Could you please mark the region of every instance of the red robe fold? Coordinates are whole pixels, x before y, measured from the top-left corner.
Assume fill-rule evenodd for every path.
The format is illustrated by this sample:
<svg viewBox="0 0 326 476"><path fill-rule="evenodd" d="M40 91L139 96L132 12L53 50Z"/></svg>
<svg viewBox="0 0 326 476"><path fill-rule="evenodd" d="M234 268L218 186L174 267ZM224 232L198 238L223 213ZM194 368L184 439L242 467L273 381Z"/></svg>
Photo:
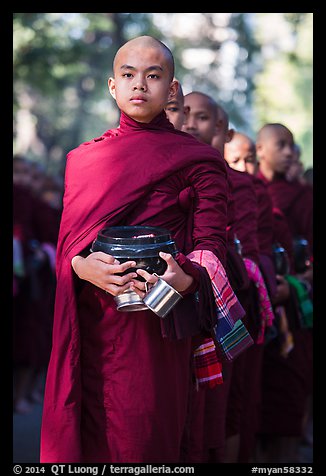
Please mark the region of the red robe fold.
<svg viewBox="0 0 326 476"><path fill-rule="evenodd" d="M244 389L244 382L239 380L245 373L249 388L252 381L256 384L256 374L259 369L254 366L244 369L238 365L245 360L247 352L246 350L232 363L223 366L223 373L224 383L217 388L197 391L193 391L190 405L193 410L190 414L187 431L187 451L185 451L185 461L189 463L208 462L220 463L224 461L225 439L229 432L229 414L235 413L235 405L241 406L241 411L236 413L235 421L236 431L240 431L240 418L245 409L252 406L250 401L245 407L246 393L239 394L239 386ZM230 193L230 199L228 205L228 223L227 234L228 246L233 250L235 236L240 240L243 255L257 262L259 252L257 236L257 199L253 182L248 174L234 170L226 163ZM245 300L249 293L252 300L252 295L253 282L248 289L236 289L237 297L248 312L248 307ZM235 284L241 271L234 269L241 264L233 260L229 263L229 277ZM247 314L244 318L247 328L251 326L250 320L251 316ZM249 281L246 270L243 264L245 275ZM232 399L229 405L230 395ZM230 275L233 271L235 276ZM239 281L243 281L245 286L245 279ZM250 392L246 389L248 396Z"/></svg>
<svg viewBox="0 0 326 476"><path fill-rule="evenodd" d="M296 300L291 296L285 304L285 308L294 342L294 347L286 358L281 355L279 342L276 338L265 347L263 363L262 398L261 433L280 436L300 437L302 433L302 425L307 397L312 391L312 377L313 372L312 361L312 331L302 328L297 328L298 313ZM312 251L313 227L313 207L311 190L298 182L288 182L282 175L269 182L260 171L258 175L266 184L273 203L274 225L274 239L283 245L290 257L290 264L293 271L293 238L299 235L307 239Z"/></svg>
<svg viewBox="0 0 326 476"><path fill-rule="evenodd" d="M231 194L234 201L234 210L233 227L231 223L231 227L241 243L243 256L249 258L258 264L258 257L259 249L257 232L258 222L258 212L257 199L255 187L251 177L246 173L235 170L228 166L227 169L229 177Z"/></svg>
<svg viewBox="0 0 326 476"><path fill-rule="evenodd" d="M300 236L308 240L311 251L313 251L313 193L311 188L304 185L297 181L289 182L282 176L276 178L271 181L267 181L263 174L259 170L257 177L264 181L267 185L273 204L273 206L278 208L282 211L286 218L293 237Z"/></svg>
<svg viewBox="0 0 326 476"><path fill-rule="evenodd" d="M225 163L213 148L200 143L187 134L175 130L162 113L149 124L138 123L122 113L119 128L108 131L102 136L78 147L68 154L66 170L64 204L57 251L57 288L53 335L53 346L47 377L41 435L41 462L178 462L181 437L183 431L189 384L191 337L172 341L162 337L160 319L150 311L129 313L116 311L113 297L89 283L84 283L81 293L77 294L75 285L78 280L71 267L71 258L90 246L100 229L106 225L138 225L161 226L170 229L180 251L184 252L189 241L189 214L180 203L183 190L190 187L195 193L191 230L193 249L209 249L224 263L225 259L227 188Z"/></svg>
<svg viewBox="0 0 326 476"><path fill-rule="evenodd" d="M266 256L272 257L273 233L273 204L266 185L262 180L255 176L249 175L253 182L256 194L257 200L257 237L258 241L259 253Z"/></svg>

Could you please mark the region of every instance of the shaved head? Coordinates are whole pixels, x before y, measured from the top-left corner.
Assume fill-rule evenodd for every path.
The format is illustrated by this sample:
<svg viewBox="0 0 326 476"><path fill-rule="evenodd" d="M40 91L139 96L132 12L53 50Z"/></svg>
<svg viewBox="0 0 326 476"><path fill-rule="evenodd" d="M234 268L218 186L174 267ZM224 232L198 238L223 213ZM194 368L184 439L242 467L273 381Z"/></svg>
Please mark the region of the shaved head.
<svg viewBox="0 0 326 476"><path fill-rule="evenodd" d="M215 118L217 119L218 115L218 114L217 110L218 106L216 102L213 98L206 94L198 91L194 91L185 95L185 104L189 105L191 109L191 105L193 101L199 99L201 100L201 104L205 105L206 108L210 109Z"/></svg>
<svg viewBox="0 0 326 476"><path fill-rule="evenodd" d="M230 141L230 145L233 144L241 144L245 143L250 147L254 149L255 149L255 144L253 140L249 137L243 133L242 133L235 131L231 142Z"/></svg>
<svg viewBox="0 0 326 476"><path fill-rule="evenodd" d="M137 54L145 49L156 50L161 53L165 57L168 69L169 69L171 80L173 79L174 73L174 59L172 53L168 47L162 42L154 37L144 35L146 36L140 36L130 40L120 47L116 54L114 58L113 65L113 71L115 75L117 66L117 65L122 54L124 54L127 50L130 54L131 51Z"/></svg>
<svg viewBox="0 0 326 476"><path fill-rule="evenodd" d="M287 131L291 134L292 134L290 130L285 126L283 124L277 123L268 123L263 126L258 132L257 137L257 142L259 142L263 141L276 133L283 131Z"/></svg>
<svg viewBox="0 0 326 476"><path fill-rule="evenodd" d="M246 172L252 175L256 173L257 169L256 150L254 141L251 138L244 134L239 132L234 132L233 136L231 141L225 144L224 155L225 159L233 169L244 172Z"/></svg>
<svg viewBox="0 0 326 476"><path fill-rule="evenodd" d="M185 98L184 103L186 108L189 108L189 112L187 115L186 121L183 126L182 130L194 136L198 140L207 144L211 145L212 138L216 132L217 124L217 105L214 99L206 94L198 91L194 91L184 96Z"/></svg>
<svg viewBox="0 0 326 476"><path fill-rule="evenodd" d="M292 161L294 141L292 132L285 126L279 123L267 123L259 131L257 135L256 148L260 164L260 168L263 174L268 180L272 180L277 175L285 175Z"/></svg>
<svg viewBox="0 0 326 476"><path fill-rule="evenodd" d="M177 93L178 82L174 79L174 62L172 53L162 42L150 36L140 36L129 41L122 46L117 52L114 59L113 66L114 77L110 77L108 81L108 85L110 93L117 103L119 109L133 119L140 122L149 122L164 110L168 101Z"/></svg>
<svg viewBox="0 0 326 476"><path fill-rule="evenodd" d="M221 122L221 124L224 130L224 132L227 132L229 128L229 116L227 112L219 105L217 105L217 112L218 118Z"/></svg>

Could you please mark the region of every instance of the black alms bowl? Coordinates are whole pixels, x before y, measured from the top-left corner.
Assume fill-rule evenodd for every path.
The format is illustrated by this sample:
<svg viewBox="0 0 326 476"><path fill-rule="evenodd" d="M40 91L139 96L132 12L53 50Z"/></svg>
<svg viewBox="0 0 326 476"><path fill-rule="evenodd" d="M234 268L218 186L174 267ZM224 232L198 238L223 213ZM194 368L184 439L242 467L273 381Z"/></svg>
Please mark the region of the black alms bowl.
<svg viewBox="0 0 326 476"><path fill-rule="evenodd" d="M150 273L155 273L161 275L165 272L167 265L165 261L158 255L160 251L176 255L177 251L176 245L171 236L170 232L164 228L144 226L118 226L116 227L108 227L101 230L98 234L92 245L91 252L101 251L115 257L121 264L127 261L132 260L136 262L136 267L127 269L123 274L134 271L136 269L143 269ZM139 280L144 280L140 276Z"/></svg>
<svg viewBox="0 0 326 476"><path fill-rule="evenodd" d="M286 251L279 243L273 245L273 258L276 274L283 275L283 276L289 272L289 263L288 256Z"/></svg>
<svg viewBox="0 0 326 476"><path fill-rule="evenodd" d="M301 237L296 237L293 242L293 249L294 261L295 273L303 273L307 270L310 265L310 258L309 245L307 240Z"/></svg>

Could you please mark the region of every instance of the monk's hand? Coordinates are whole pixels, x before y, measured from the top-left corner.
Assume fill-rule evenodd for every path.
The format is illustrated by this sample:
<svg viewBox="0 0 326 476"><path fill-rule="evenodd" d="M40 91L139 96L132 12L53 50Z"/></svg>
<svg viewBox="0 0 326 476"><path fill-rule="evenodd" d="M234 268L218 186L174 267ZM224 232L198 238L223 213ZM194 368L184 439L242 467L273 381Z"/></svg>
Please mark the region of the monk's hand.
<svg viewBox="0 0 326 476"><path fill-rule="evenodd" d="M121 294L130 288L133 277L134 278L138 276L134 271L122 276L117 275L136 265L135 261L128 261L122 264L111 255L101 252L93 252L85 258L78 255L71 260L71 264L75 272L80 279L85 280L106 291L114 296Z"/></svg>
<svg viewBox="0 0 326 476"><path fill-rule="evenodd" d="M161 258L165 260L167 264L167 268L164 274L160 277L164 280L180 293L188 289L193 282L193 277L185 273L175 260L171 254L160 252L159 254ZM147 281L145 283L137 280L132 280L131 289L135 291L142 299L147 292L156 283L158 279L157 275L149 273L142 269L138 269L136 273Z"/></svg>

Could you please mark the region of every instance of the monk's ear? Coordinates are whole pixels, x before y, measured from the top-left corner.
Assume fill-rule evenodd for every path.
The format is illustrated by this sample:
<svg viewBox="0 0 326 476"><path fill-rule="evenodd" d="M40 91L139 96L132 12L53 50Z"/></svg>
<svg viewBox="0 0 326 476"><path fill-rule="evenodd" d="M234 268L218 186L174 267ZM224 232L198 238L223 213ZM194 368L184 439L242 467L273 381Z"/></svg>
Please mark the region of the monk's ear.
<svg viewBox="0 0 326 476"><path fill-rule="evenodd" d="M115 82L114 78L110 77L108 80L108 88L111 95L114 99L116 99L115 88Z"/></svg>
<svg viewBox="0 0 326 476"><path fill-rule="evenodd" d="M170 85L169 89L169 93L168 100L169 102L172 98L176 97L178 91L179 85L179 81L177 80L173 80Z"/></svg>
<svg viewBox="0 0 326 476"><path fill-rule="evenodd" d="M228 129L228 131L226 137L226 143L230 142L233 139L235 131L233 130L235 129Z"/></svg>

